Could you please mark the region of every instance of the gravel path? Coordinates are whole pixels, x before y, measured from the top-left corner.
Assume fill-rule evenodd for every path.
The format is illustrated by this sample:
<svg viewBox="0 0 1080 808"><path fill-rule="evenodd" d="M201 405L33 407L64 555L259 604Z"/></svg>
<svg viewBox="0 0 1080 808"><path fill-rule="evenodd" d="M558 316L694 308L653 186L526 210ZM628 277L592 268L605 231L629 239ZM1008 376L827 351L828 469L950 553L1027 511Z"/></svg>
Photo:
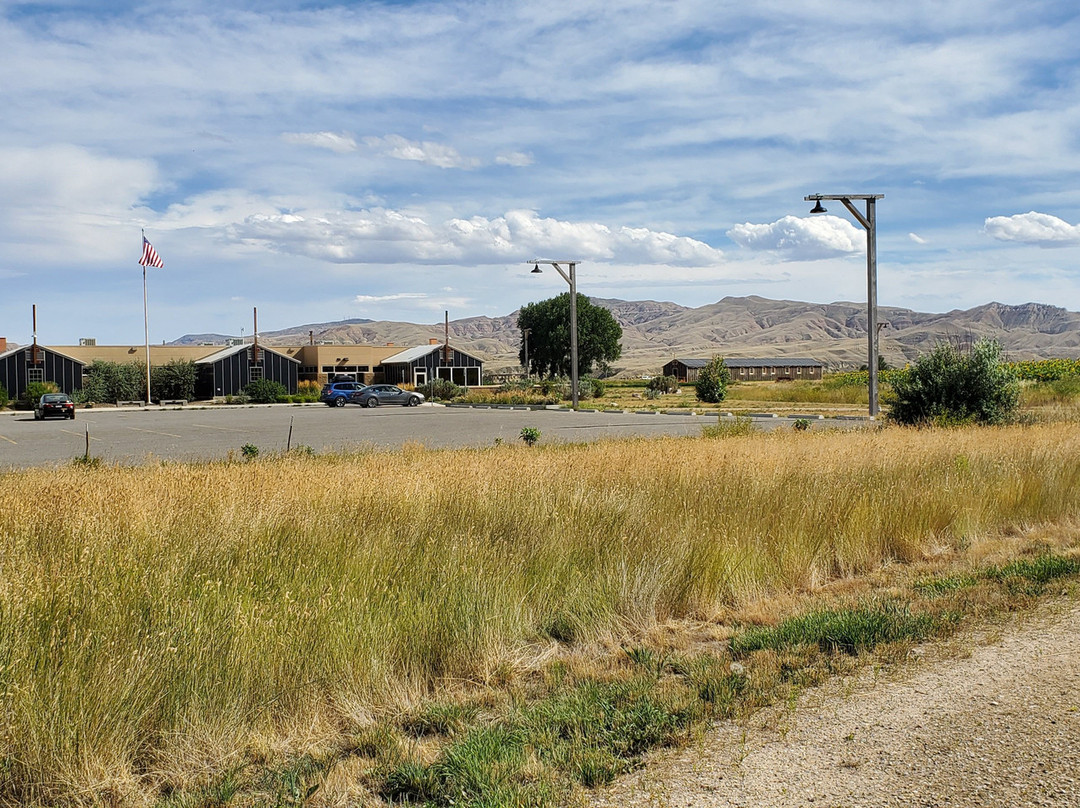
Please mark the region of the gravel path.
<svg viewBox="0 0 1080 808"><path fill-rule="evenodd" d="M755 716L744 725L719 725L698 745L661 758L597 796L596 806L841 806L848 808L875 806L1043 806L1080 807L1080 603L1049 604L1035 614L1002 626L960 660L929 646L918 662L883 677L869 670L854 678L830 683L804 696L794 708L774 707Z"/></svg>

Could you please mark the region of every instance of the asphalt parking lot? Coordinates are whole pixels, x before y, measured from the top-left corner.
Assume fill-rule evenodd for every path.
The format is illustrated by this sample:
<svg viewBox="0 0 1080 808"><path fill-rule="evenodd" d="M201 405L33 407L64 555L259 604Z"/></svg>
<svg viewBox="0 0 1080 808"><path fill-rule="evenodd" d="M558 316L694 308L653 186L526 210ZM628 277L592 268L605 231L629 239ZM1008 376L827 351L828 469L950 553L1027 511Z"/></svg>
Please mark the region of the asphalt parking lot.
<svg viewBox="0 0 1080 808"><path fill-rule="evenodd" d="M0 415L0 470L66 463L84 454L89 433L90 454L110 463L143 463L166 459L186 461L227 458L230 453L239 456L244 445L257 446L261 453L284 451L288 445L311 447L314 451L388 450L413 442L431 448L489 446L497 441L516 442L523 426L541 429L541 442L580 442L612 437L635 436L697 436L703 425L718 423L716 415L660 414L591 411L457 408L433 405L363 409L357 407L331 408L321 405L272 405L251 407L113 408L78 410L76 420L34 421L32 413L22 412ZM791 418L754 418L755 425L762 429L791 428ZM860 426L858 421L838 422L814 422L812 428Z"/></svg>

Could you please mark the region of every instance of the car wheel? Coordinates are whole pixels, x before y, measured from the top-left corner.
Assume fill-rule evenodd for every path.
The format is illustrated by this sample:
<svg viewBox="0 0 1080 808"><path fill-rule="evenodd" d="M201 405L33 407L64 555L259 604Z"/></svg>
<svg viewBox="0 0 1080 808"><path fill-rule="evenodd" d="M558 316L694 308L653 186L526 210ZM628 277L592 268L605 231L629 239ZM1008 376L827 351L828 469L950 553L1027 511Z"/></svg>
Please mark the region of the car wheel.
<svg viewBox="0 0 1080 808"><path fill-rule="evenodd" d="M407 403L407 406L412 407L418 406L420 403L420 399L416 397L410 397Z"/></svg>
<svg viewBox="0 0 1080 808"><path fill-rule="evenodd" d="M379 402L377 398L373 396L367 400L365 406L369 408L375 408L379 406Z"/></svg>
<svg viewBox="0 0 1080 808"><path fill-rule="evenodd" d="M339 397L334 400L334 406L339 407L344 407L347 403L345 397Z"/></svg>
<svg viewBox="0 0 1080 808"><path fill-rule="evenodd" d="M74 420L76 416L75 415L73 412L69 417L72 420Z"/></svg>

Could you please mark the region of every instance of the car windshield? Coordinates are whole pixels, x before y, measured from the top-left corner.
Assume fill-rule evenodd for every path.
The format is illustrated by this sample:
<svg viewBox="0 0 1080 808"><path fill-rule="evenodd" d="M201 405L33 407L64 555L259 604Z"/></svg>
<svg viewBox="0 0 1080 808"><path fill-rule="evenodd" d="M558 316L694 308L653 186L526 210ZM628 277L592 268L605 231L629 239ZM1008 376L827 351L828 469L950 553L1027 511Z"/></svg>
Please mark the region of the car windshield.
<svg viewBox="0 0 1080 808"><path fill-rule="evenodd" d="M47 403L61 403L67 401L68 399L67 395L63 394L48 394L43 396L43 400Z"/></svg>

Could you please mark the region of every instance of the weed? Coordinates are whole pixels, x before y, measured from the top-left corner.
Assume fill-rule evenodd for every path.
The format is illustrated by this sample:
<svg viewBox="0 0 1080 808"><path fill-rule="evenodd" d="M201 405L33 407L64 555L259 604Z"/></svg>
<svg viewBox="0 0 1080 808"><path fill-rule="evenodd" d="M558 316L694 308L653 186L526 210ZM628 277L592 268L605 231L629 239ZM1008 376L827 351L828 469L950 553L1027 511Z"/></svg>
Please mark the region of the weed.
<svg viewBox="0 0 1080 808"><path fill-rule="evenodd" d="M521 429L520 436L521 440L528 446L533 446L538 442L541 436L541 432L538 428L532 427L524 427Z"/></svg>
<svg viewBox="0 0 1080 808"><path fill-rule="evenodd" d="M794 431L805 431L809 430L811 425L809 419L803 418L799 418L794 421L793 426Z"/></svg>
<svg viewBox="0 0 1080 808"><path fill-rule="evenodd" d="M706 425L702 427L702 436L708 438L718 438L741 437L753 434L754 428L752 418L741 416L730 419L719 415L717 425Z"/></svg>
<svg viewBox="0 0 1080 808"><path fill-rule="evenodd" d="M246 460L254 460L259 456L260 452L259 447L249 443L243 445L241 448L242 457Z"/></svg>

